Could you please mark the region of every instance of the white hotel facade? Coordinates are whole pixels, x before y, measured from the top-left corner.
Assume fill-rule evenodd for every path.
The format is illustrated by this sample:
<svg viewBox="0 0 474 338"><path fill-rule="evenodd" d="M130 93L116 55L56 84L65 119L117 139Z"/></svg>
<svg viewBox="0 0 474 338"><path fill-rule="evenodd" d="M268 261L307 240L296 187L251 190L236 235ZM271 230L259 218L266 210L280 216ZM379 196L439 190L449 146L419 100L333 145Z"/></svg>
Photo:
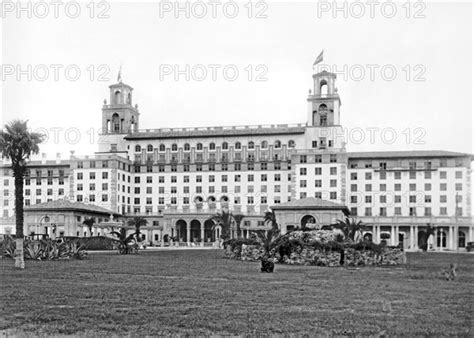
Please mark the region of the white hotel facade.
<svg viewBox="0 0 474 338"><path fill-rule="evenodd" d="M346 206L352 216L365 222L374 241L379 243L382 233L388 234L390 244L401 244L407 249L418 249L419 233L430 223L438 229L429 243L434 250L452 250L465 247L467 242L474 241L474 225L471 213L471 154L443 151L348 152L345 148L342 127L340 123L341 101L335 85L337 75L324 71L313 75L314 87L308 97L307 122L296 125L272 125L192 128L140 129L140 114L133 102L133 88L121 82L110 86L110 98L102 106L102 129L97 152L94 156L79 158L72 153L69 159L33 161L29 163L29 173L25 180L25 203L27 208L61 199L100 206L126 217L141 215L150 220L145 232L148 242L163 243L174 237L185 243L198 242L202 244L215 241L216 235L209 217L224 208L245 216L242 223L244 234L253 229L264 229L263 212L273 205L314 197ZM14 232L14 184L7 162L2 162L0 170L2 233ZM58 226L60 233L69 236L86 235L79 219L75 228ZM26 235L30 226L38 228L40 213L25 224ZM294 227L300 226L303 219L293 219ZM107 233L107 220L103 219L102 232Z"/></svg>

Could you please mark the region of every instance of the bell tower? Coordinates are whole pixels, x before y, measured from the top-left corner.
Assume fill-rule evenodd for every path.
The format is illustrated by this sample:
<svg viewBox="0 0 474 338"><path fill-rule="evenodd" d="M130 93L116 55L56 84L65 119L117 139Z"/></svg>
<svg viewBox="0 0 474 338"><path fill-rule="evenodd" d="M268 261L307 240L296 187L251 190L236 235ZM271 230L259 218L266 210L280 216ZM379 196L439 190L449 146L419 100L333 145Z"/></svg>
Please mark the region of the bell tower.
<svg viewBox="0 0 474 338"><path fill-rule="evenodd" d="M308 103L308 127L318 127L335 126L340 125L340 111L341 101L335 86L336 74L328 72L326 70L313 75L313 93L310 93L307 99Z"/></svg>
<svg viewBox="0 0 474 338"><path fill-rule="evenodd" d="M133 88L130 86L122 82L120 72L118 78L118 83L109 86L110 94L110 100L108 105L106 99L102 108L102 134L126 134L138 131L139 123L139 118L138 105L132 106L133 101L132 100Z"/></svg>

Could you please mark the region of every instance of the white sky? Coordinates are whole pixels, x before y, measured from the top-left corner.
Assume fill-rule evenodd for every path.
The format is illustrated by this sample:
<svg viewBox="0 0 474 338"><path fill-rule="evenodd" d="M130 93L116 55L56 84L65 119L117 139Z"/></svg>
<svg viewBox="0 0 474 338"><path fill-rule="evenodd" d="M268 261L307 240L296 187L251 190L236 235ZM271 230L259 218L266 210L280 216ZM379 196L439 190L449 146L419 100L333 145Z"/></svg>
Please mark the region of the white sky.
<svg viewBox="0 0 474 338"><path fill-rule="evenodd" d="M321 49L325 50L324 63L334 65L341 71L346 67L355 73L347 79L340 73L337 83L342 102L341 115L342 125L350 130L354 128L395 128L398 140L393 144L382 143L379 131L373 143L368 138L360 144L349 141L347 147L349 151L439 149L472 153L472 43L472 5L468 3L427 3L424 11L411 5L412 13L406 18L407 3L398 3L396 18L383 17L379 8L372 19L369 14L361 18L345 17L341 14L324 13L318 18L317 3L267 3L266 18L247 18L247 7L239 3L239 15L235 18L226 18L220 6L216 18L176 18L171 12L160 18L158 5L150 3L111 3L106 13L110 18L89 18L90 10L83 3L80 18L68 18L61 9L58 17L16 19L15 14L3 13L2 28L3 99L2 104L2 124L14 118L29 119L32 129L45 128L52 136L41 149L51 157L58 151L66 157L73 148L77 154L92 154L98 148L91 140L91 127L97 132L101 125L101 110L103 98L109 98L108 85L116 82L118 67L122 64L123 81L134 88L134 103L139 103L141 128L288 123L306 123L308 90L311 86L312 64ZM211 64L233 65L240 71L236 81L228 81L219 70L217 80L185 80L183 74L176 82L171 75L160 78L160 65L175 65L180 68ZM361 65L368 72L367 64L390 67L398 72L393 81L384 80L377 70L373 81L368 74L360 80L354 79ZM43 64L50 70L49 80L42 81L38 79L42 72L29 81L25 75L5 75L11 66L40 71ZM74 64L82 71L78 81L68 80L62 69ZM262 66L269 70L264 75L267 81L248 80L246 70L249 64L257 76ZM58 80L54 80L52 64L62 65ZM66 135L73 139L76 131L81 131L79 143L66 142ZM104 74L108 81L97 80L105 64L111 71ZM60 129L58 142L52 138L55 127ZM407 129L411 131L412 141L406 142ZM91 69L95 69L95 79L89 79ZM426 18L412 18L417 11ZM417 74L426 80L415 81ZM412 78L406 79L408 69ZM413 142L418 136L421 144ZM96 5L96 11L105 9ZM265 9L254 5L255 10Z"/></svg>

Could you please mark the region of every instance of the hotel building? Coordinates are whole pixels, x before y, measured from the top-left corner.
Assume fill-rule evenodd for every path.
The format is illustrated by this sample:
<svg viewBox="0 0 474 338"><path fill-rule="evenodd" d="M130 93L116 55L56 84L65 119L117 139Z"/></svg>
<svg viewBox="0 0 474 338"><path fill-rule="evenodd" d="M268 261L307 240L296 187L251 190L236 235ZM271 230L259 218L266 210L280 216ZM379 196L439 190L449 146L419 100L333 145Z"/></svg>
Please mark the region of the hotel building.
<svg viewBox="0 0 474 338"><path fill-rule="evenodd" d="M419 235L429 222L437 228L429 246L436 250L452 250L465 247L467 242L474 241L474 224L471 215L471 169L472 155L446 151L411 151L351 152L346 149L340 120L341 102L336 86L336 74L324 71L313 75L313 87L307 98L308 106L305 122L300 124L186 128L140 129L140 113L133 101L133 87L121 82L109 86L110 96L102 106L102 132L99 139L98 151L94 156L77 158L72 152L69 159L30 161L24 189L26 210L25 235L33 228L46 232L51 231L47 224L38 228L42 215L34 205L46 205L62 198L75 203L94 205L109 210L117 219L141 215L148 219L149 223L144 232L147 240L156 244L167 242L173 236L183 243L209 245L220 235L213 229L212 215L225 208L244 216L241 226L246 237L250 230L266 229L262 215L271 206L305 209L308 204L334 205L350 212L350 216L362 220L367 226L367 234L376 242L388 237L389 244L402 245L407 249L418 249ZM0 164L1 231L14 233L14 187L8 163ZM317 214L304 215L289 212L281 226L283 231L303 225L310 215L323 224L336 221ZM87 235L78 218L76 230L56 224L61 235ZM102 234L107 233L107 219L103 220Z"/></svg>

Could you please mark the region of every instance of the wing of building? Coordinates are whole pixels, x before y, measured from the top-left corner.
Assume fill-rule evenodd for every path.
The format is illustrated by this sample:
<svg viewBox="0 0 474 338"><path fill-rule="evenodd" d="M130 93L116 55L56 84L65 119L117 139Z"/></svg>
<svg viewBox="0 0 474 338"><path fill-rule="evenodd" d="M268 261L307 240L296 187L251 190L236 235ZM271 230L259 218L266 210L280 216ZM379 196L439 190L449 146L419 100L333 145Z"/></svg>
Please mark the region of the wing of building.
<svg viewBox="0 0 474 338"><path fill-rule="evenodd" d="M281 223L282 231L302 225L309 216L330 223L346 212L368 224L368 231L376 243L384 232L391 245L401 244L407 249L417 249L418 236L428 223L435 225L437 230L430 244L435 249L457 249L474 240L474 229L471 213L471 154L445 151L350 152L345 149L344 131L340 123L341 101L335 85L337 75L324 71L313 75L314 86L308 97L307 121L303 124L186 128L141 129L138 106L133 104L133 87L121 82L109 86L110 98L102 106L102 128L97 153L90 157L78 158L73 155L63 160L30 162L24 189L26 206L31 206L60 199L100 206L124 217L143 216L150 220L145 239L153 243L163 243L170 239L189 244L195 242L206 245L215 241L219 234L210 217L223 208L244 216L241 226L247 237L250 230L266 229L262 215L269 207L278 205L297 200L307 200L302 204L329 205L313 201L322 200L342 207L329 218L319 214L327 211L311 207L297 213L293 207ZM14 187L8 163L3 163L1 169L3 233L14 231ZM65 230L64 235L86 234L79 222L76 229ZM51 231L47 223L35 231Z"/></svg>

